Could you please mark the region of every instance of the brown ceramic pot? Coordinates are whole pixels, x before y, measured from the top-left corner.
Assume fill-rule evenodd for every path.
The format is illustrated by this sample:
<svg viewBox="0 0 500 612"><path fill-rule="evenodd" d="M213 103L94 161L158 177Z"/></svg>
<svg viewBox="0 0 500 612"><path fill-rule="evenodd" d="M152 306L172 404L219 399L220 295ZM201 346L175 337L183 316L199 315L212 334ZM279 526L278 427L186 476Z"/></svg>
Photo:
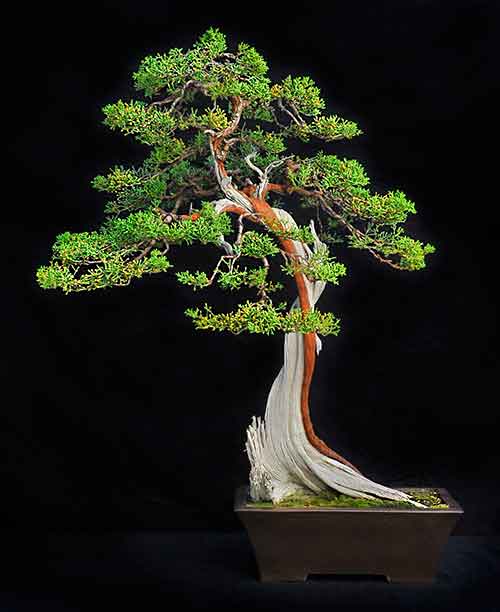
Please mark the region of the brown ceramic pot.
<svg viewBox="0 0 500 612"><path fill-rule="evenodd" d="M390 582L432 582L436 574L442 550L450 534L463 513L462 509L445 489L438 489L441 496L448 505L447 509L350 508L334 508L316 507L298 508L282 507L258 508L248 505L248 487L237 488L234 509L247 531L255 553L261 581L305 581L310 574L322 574L383 575Z"/></svg>

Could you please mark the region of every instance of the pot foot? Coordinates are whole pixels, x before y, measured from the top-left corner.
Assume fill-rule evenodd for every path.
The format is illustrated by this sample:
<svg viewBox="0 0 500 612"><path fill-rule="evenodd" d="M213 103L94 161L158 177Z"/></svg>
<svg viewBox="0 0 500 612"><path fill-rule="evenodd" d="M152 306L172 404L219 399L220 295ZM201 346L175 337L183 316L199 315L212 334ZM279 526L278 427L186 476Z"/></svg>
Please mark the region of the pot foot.
<svg viewBox="0 0 500 612"><path fill-rule="evenodd" d="M303 571L274 572L268 572L260 571L260 578L261 582L269 583L272 582L305 582L307 579L307 574Z"/></svg>
<svg viewBox="0 0 500 612"><path fill-rule="evenodd" d="M424 584L430 584L434 582L434 575L430 574L398 574L392 573L391 575L387 575L387 581L390 583L401 583Z"/></svg>

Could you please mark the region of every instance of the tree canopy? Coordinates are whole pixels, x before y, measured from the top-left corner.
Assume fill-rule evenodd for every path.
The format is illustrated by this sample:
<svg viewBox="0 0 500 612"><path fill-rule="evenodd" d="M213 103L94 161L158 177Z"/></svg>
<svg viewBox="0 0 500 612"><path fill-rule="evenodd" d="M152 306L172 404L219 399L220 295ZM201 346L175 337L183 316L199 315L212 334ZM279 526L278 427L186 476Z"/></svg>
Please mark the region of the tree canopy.
<svg viewBox="0 0 500 612"><path fill-rule="evenodd" d="M314 310L286 310L286 301L273 299L284 287L269 278L272 266L283 274L337 284L347 270L328 251L335 244L363 250L395 269L411 271L425 267L425 256L435 249L405 234L404 226L408 216L416 212L414 203L399 189L380 194L370 190L370 180L359 161L341 158L322 149L318 145L362 134L355 122L328 113L319 88L309 76L288 76L280 82L272 82L266 61L257 50L243 41L229 52L224 33L211 27L188 50L178 48L144 58L132 76L139 99L119 100L103 107L104 122L109 128L134 138L147 149L141 166L118 165L93 179L93 188L107 194L102 225L94 230L80 233L64 232L55 238L51 261L37 269L37 281L43 289L61 289L66 293L123 286L144 275L166 271L174 267L169 258L177 248L199 243L224 251L213 270L184 270L176 272L177 281L200 291L214 284L229 292L249 288L255 291L255 299L242 302L234 312L216 314L208 304L185 311L197 328L218 331L269 333L280 331L338 333L339 325L335 315ZM285 224L269 211L269 206L294 212L299 206L314 221L314 225ZM294 141L307 143L314 153L309 157L290 152ZM315 246L309 258L300 257L292 248L297 242Z"/></svg>

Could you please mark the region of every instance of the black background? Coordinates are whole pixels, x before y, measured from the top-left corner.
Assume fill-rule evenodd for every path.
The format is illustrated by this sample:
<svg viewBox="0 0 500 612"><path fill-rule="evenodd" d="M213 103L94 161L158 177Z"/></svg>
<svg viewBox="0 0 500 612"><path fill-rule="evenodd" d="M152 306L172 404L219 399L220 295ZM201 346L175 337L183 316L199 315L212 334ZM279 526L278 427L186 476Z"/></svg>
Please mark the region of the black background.
<svg viewBox="0 0 500 612"><path fill-rule="evenodd" d="M114 165L137 160L146 151L102 125L102 105L133 94L130 75L144 56L176 46L187 47L210 25L226 31L231 46L242 40L254 45L267 59L274 79L307 73L320 84L330 111L357 121L365 134L353 141L327 144L327 151L361 160L379 189L402 188L417 205L418 215L408 223L413 235L438 247L424 272L407 273L386 269L361 251L338 251L349 276L322 296L321 309L334 311L342 320L342 335L325 339L312 390L312 417L319 435L372 478L393 485L434 485L448 488L466 510L458 533L487 536L498 532L498 488L497 323L493 292L497 285L498 179L486 149L497 118L490 114L498 57L496 3L419 1L335 2L324 4L209 4L204 9L189 3L149 2L19 8L7 22L18 34L6 63L13 71L8 102L12 113L4 116L5 128L14 127L12 146L13 174L3 180L16 186L4 203L7 266L3 301L4 341L3 466L3 524L59 529L237 528L231 505L234 487L247 479L248 465L243 449L245 430L253 414L263 414L267 392L281 365L282 337L213 335L196 332L182 311L206 298L176 284L173 273L142 279L129 287L66 296L37 287L35 269L46 262L56 233L95 229L103 219L104 198L90 187L90 179ZM201 249L189 254L178 249L173 259L183 268L209 252ZM225 298L214 291L207 298L221 308Z"/></svg>

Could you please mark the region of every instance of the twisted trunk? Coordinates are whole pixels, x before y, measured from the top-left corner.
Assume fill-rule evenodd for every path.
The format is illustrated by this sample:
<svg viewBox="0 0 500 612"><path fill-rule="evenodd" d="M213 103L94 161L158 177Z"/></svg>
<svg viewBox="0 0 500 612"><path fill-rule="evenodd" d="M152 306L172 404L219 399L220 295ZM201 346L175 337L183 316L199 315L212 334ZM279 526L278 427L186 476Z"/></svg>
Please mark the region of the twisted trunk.
<svg viewBox="0 0 500 612"><path fill-rule="evenodd" d="M227 150L223 145L225 139L233 133L240 120L244 105L242 99L236 98L233 101L233 119L230 125L222 132L218 134L211 134L209 141L214 164L214 168L218 183L229 201L225 204L221 204L219 210L241 214L252 212L257 214L261 221L269 227L277 227L284 230L283 225L275 211L265 200L265 195L261 197L255 197L256 188L252 186L239 191L232 183L232 179L226 171L224 163ZM310 416L309 405L309 393L316 360L316 333L303 334L304 350L304 368L301 387L301 397L300 401L303 424L309 442L320 452L358 471L353 465L330 447L316 435ZM294 275L300 304L301 312L307 312L311 310L311 305L306 286L305 276L297 271ZM282 249L292 257L299 254L294 241L282 238L280 242Z"/></svg>
<svg viewBox="0 0 500 612"><path fill-rule="evenodd" d="M250 491L253 499L278 501L289 494L304 491L318 492L330 488L355 497L384 497L390 499L411 501L405 493L378 484L365 477L348 461L329 447L315 434L309 411L309 391L315 366L316 354L321 349L321 342L315 333L290 333L285 335L284 364L273 384L268 399L264 420L255 417L247 430L246 450L251 464L250 479ZM237 129L245 103L236 96L232 101L233 119L226 129L218 133L208 130L210 147L214 162L214 169L218 183L226 198L216 203L216 209L256 217L270 228L290 229L297 226L290 214L283 210L272 208L265 200L265 184L260 190L253 185L239 190L232 183L232 178L227 174L224 163L230 141L225 140ZM298 295L292 307L307 312L313 309L325 286L324 281L311 282L297 270L295 277ZM281 248L291 256L307 259L313 254L303 242L280 238ZM313 221L310 227L316 237L315 249L321 244L315 233Z"/></svg>
<svg viewBox="0 0 500 612"><path fill-rule="evenodd" d="M342 463L359 472L356 467L338 453L332 449L316 435L310 416L309 401L309 393L316 361L316 348L318 339L315 333L302 334L303 340L303 372L301 381L300 402L300 409L303 426L309 443L319 452ZM286 229L273 208L263 199L245 193L244 196L251 205L251 209L263 223L270 227L276 227L280 229ZM298 294L299 304L302 312L309 312L312 307L304 275L298 271L294 275ZM219 201L216 205L217 210L239 214L245 214L249 211L235 204L231 199ZM297 251L296 241L282 238L279 241L283 250L292 257L302 255Z"/></svg>
<svg viewBox="0 0 500 612"><path fill-rule="evenodd" d="M250 479L250 495L255 500L270 500L277 502L289 495L300 492L319 492L330 489L355 497L373 498L378 497L396 500L412 501L407 494L372 481L364 476L334 451L325 452L322 444L317 444L318 439L311 427L308 432L309 415L308 392L316 354L321 348L321 343L316 334L285 333L284 352L284 364L273 384L269 394L264 419L254 417L247 431L246 449L251 464ZM302 276L308 308L314 308L325 286L323 281L312 282ZM296 227L294 220L285 210L272 209L282 224L288 228ZM290 241L297 254L306 259L312 255L311 249L297 241ZM297 298L291 308L302 308L306 302ZM311 221L311 229L316 239L315 248L321 245Z"/></svg>
<svg viewBox="0 0 500 612"><path fill-rule="evenodd" d="M314 448L320 452L358 471L351 463L330 447L316 435L310 416L309 401L309 393L316 361L316 333L305 333L303 337L303 372L301 388L300 402L302 419L307 438ZM258 213L267 226L277 226L281 229L285 228L272 208L264 199L254 197L249 195L254 211ZM312 308L307 290L305 276L298 270L294 275L297 289L300 308L303 313L309 312ZM293 241L288 239L280 239L280 243L283 250L293 257L299 255Z"/></svg>

